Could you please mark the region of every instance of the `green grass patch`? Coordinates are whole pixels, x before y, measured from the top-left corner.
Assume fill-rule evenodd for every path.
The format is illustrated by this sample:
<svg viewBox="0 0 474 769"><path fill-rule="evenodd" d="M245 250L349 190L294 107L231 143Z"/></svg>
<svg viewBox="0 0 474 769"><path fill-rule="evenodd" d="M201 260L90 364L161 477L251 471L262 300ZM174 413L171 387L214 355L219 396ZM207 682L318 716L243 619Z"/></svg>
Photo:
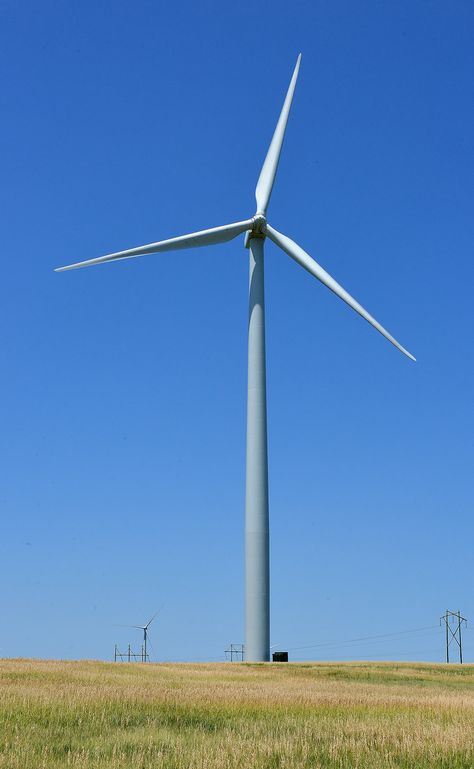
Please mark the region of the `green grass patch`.
<svg viewBox="0 0 474 769"><path fill-rule="evenodd" d="M145 665L81 662L4 661L0 663L0 769L163 769L265 769L278 768L345 769L472 769L474 765L474 667L374 663L261 665L234 664L210 665Z"/></svg>

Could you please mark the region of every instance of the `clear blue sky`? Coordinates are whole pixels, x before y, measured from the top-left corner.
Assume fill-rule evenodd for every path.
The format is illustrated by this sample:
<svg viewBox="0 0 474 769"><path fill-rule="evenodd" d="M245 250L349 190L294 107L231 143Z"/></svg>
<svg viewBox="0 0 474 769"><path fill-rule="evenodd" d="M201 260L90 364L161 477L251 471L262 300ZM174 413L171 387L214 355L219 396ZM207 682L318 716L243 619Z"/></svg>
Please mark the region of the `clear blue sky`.
<svg viewBox="0 0 474 769"><path fill-rule="evenodd" d="M472 581L473 513L473 195L474 191L473 4L469 2L261 2L217 3L7 2L0 10L2 278L1 476L1 656L110 658L115 643L139 645L139 636L113 623L141 623L165 604L150 636L157 659L222 659L227 643L243 641L243 541L248 253L241 238L224 246L149 257L58 275L55 266L247 217L255 211L254 188L299 50L304 56L268 220L299 242L419 359L415 365L269 242L266 265L272 590L272 643L294 650L291 658L443 659L442 636L435 626L447 606L474 620ZM296 647L427 627L424 631L354 644L300 650ZM466 659L474 661L474 632L466 633Z"/></svg>

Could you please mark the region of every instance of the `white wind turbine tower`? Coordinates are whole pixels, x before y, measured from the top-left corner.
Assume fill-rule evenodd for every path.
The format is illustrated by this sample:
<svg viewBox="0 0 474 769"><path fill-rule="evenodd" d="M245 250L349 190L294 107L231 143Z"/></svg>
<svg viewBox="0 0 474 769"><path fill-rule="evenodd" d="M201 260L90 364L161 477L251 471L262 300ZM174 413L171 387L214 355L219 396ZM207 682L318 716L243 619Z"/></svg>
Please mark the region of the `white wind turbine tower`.
<svg viewBox="0 0 474 769"><path fill-rule="evenodd" d="M144 626L130 625L120 625L120 627L125 627L138 629L142 630L144 635L143 642L143 653L144 661L147 662L147 649L148 633L148 629L151 624L157 616L160 610L155 613L149 621Z"/></svg>
<svg viewBox="0 0 474 769"><path fill-rule="evenodd" d="M277 170L280 154L301 60L301 53L297 61L278 122L257 183L256 192L257 209L254 216L242 221L169 239L58 268L58 272L112 261L185 248L213 245L228 241L246 232L245 244L250 250L249 308L248 331L248 381L245 538L246 558L246 623L245 656L247 661L266 661L270 659L269 623L269 528L267 438L265 339L264 296L264 245L266 236L365 319L397 348L411 359L416 359L404 348L338 283L308 254L292 240L272 227L267 220L267 210Z"/></svg>

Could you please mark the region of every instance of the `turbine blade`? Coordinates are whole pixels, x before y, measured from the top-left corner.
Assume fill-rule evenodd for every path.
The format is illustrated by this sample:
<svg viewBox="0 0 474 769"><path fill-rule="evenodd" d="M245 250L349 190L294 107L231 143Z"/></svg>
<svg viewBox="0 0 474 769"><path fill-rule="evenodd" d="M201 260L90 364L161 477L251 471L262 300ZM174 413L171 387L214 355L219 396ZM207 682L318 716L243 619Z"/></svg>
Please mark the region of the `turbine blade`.
<svg viewBox="0 0 474 769"><path fill-rule="evenodd" d="M149 626L154 620L158 615L160 611L159 609L146 624L146 626L144 627L148 628Z"/></svg>
<svg viewBox="0 0 474 769"><path fill-rule="evenodd" d="M152 651L154 657L156 657L155 651L153 646L149 638L147 642ZM151 662L151 657L148 653L148 658Z"/></svg>
<svg viewBox="0 0 474 769"><path fill-rule="evenodd" d="M54 269L58 272L99 264L110 261L132 258L149 254L180 249L218 244L231 240L247 230L252 229L253 219L247 220L197 232L118 252L61 267Z"/></svg>
<svg viewBox="0 0 474 769"><path fill-rule="evenodd" d="M310 256L299 246L288 237L280 233L267 224L266 233L270 239L298 263L332 291L367 321L397 348L408 357L412 360L416 361L415 357L409 352L387 331L339 284Z"/></svg>
<svg viewBox="0 0 474 769"><path fill-rule="evenodd" d="M301 54L299 54L293 74L286 96L281 113L257 183L256 191L257 213L265 214L268 206L277 170L286 127L291 106L299 70L301 59Z"/></svg>
<svg viewBox="0 0 474 769"><path fill-rule="evenodd" d="M128 628L132 628L143 629L143 626L130 625L126 624L127 625L121 624L115 624L112 626L117 627Z"/></svg>

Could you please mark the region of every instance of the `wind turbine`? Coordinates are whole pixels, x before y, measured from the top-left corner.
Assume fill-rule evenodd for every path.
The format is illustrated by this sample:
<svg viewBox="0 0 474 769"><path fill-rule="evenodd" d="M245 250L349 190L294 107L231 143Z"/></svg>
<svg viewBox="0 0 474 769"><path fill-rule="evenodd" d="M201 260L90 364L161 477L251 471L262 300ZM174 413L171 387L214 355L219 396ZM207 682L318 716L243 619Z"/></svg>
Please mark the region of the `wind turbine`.
<svg viewBox="0 0 474 769"><path fill-rule="evenodd" d="M143 647L143 651L144 661L147 662L147 649L148 629L150 625L155 619L159 612L158 610L146 624L142 626L132 625L120 625L120 627L125 627L138 629L143 630L144 638Z"/></svg>
<svg viewBox="0 0 474 769"><path fill-rule="evenodd" d="M269 583L269 531L265 336L264 287L264 242L267 237L359 314L396 347L411 359L416 359L327 272L295 242L271 226L267 220L267 211L278 166L280 155L301 61L301 53L298 58L280 115L256 187L256 214L249 219L169 239L57 268L57 272L155 253L186 248L213 245L229 241L246 232L245 245L250 251L248 342L248 380L245 535L246 563L246 626L245 655L247 661L266 661L270 660Z"/></svg>

